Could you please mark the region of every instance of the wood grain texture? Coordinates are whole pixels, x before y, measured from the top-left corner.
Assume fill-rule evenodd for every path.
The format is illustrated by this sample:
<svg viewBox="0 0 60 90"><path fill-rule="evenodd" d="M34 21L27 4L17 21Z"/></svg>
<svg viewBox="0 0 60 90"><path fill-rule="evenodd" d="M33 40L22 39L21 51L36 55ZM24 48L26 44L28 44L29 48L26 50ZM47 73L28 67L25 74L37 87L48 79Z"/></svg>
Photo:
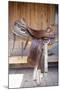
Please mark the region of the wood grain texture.
<svg viewBox="0 0 60 90"><path fill-rule="evenodd" d="M32 27L33 28L38 29L36 30L42 29L46 29L46 27L50 24L54 24L55 22L55 5L49 4L50 5L46 4L41 4L37 3L39 4L35 3L31 3L17 2L9 2L9 29L11 32L11 26L14 24L15 20L19 20L24 17L28 25Z"/></svg>

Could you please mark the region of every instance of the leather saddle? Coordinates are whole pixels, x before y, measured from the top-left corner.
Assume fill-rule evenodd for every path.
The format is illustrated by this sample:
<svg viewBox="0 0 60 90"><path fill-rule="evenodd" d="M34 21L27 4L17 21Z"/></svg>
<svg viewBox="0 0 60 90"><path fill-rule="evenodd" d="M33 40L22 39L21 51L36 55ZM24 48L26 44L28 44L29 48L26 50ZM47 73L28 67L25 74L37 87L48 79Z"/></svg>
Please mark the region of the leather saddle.
<svg viewBox="0 0 60 90"><path fill-rule="evenodd" d="M55 25L53 24L46 28L48 29L44 30L37 30L30 27L29 27L24 18L23 18L19 21L20 20L15 21L14 25L13 26L13 31L12 31L14 36L14 40L13 47L14 49L14 45L16 38L15 37L16 35L20 37L20 38L23 37L21 38L26 39L26 42L24 48L25 49L28 43L28 41L35 38L36 39L46 40L53 39L55 38L56 30L53 30L52 27L53 26Z"/></svg>
<svg viewBox="0 0 60 90"><path fill-rule="evenodd" d="M19 21L16 21L14 24L14 30L15 34L23 35L33 37L31 38L41 39L54 38L55 32L52 28L53 25L50 25L49 28L48 26L46 30L40 30L34 29L30 27L29 27L24 18Z"/></svg>

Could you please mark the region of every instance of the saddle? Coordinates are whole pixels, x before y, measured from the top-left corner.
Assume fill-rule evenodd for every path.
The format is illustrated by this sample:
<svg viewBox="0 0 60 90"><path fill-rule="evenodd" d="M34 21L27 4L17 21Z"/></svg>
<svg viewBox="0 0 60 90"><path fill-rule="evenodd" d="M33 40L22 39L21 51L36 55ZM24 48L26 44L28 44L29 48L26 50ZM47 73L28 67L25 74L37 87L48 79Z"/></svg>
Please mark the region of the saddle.
<svg viewBox="0 0 60 90"><path fill-rule="evenodd" d="M55 31L52 29L53 28L51 27L55 25L51 25L46 28L46 30L40 30L34 29L30 27L29 27L24 18L19 21L16 21L14 24L14 32L13 30L14 33L19 35L20 37L22 35L26 37L29 36L33 38L40 39L46 39L51 38L49 39L56 37L54 35Z"/></svg>
<svg viewBox="0 0 60 90"><path fill-rule="evenodd" d="M16 20L14 24L12 30L13 28L12 33L13 31L14 40L13 44L13 48L12 51L14 48L14 46L16 38L15 37L16 35L20 37L21 38L26 40L26 42L24 46L24 50L25 49L27 45L29 40L35 39L39 39L44 40L54 39L57 33L57 30L52 29L52 27L56 25L52 24L50 25L45 29L47 30L40 30L34 29L29 26L28 25L23 17L20 21L18 20Z"/></svg>
<svg viewBox="0 0 60 90"><path fill-rule="evenodd" d="M20 20L15 21L13 28L13 31L12 31L14 35L14 43L15 41L15 37L16 35L20 37L21 38L26 38L26 42L24 48L25 49L28 43L29 39L33 40L32 41L30 48L30 53L27 59L28 62L32 64L32 60L33 61L33 65L35 61L35 64L37 59L41 61L39 63L41 64L39 66L43 65L43 61L42 63L43 59L42 60L43 56L43 53L42 55L43 51L42 52L43 49L42 48L44 39L45 41L50 39L54 39L55 37L55 35L56 31L52 29L52 26L55 26L53 25L51 25L46 28L46 30L40 30L34 29L29 26L28 25L25 20L24 18L22 19L19 21ZM22 57L23 55L23 47L22 49ZM14 45L13 43L13 47L14 49ZM39 49L39 47L40 47L40 48ZM40 68L41 68L41 67L40 66Z"/></svg>

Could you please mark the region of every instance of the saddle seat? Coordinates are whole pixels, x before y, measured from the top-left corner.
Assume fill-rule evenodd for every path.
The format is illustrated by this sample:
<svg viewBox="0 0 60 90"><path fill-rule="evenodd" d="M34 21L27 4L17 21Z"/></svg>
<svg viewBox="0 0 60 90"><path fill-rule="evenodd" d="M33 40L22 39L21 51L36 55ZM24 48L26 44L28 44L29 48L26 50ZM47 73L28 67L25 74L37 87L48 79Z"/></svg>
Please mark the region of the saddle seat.
<svg viewBox="0 0 60 90"><path fill-rule="evenodd" d="M28 30L28 32L33 38L42 39L46 39L50 38L53 39L54 38L54 34L53 36L54 31L49 27L45 30L38 30L28 27L27 32Z"/></svg>

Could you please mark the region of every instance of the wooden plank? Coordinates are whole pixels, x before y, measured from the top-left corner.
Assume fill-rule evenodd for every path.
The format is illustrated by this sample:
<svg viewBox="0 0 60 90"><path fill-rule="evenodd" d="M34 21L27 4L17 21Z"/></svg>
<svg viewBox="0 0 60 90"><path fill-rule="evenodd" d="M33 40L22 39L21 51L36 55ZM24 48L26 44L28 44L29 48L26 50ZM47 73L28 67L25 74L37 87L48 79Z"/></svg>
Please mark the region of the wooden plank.
<svg viewBox="0 0 60 90"><path fill-rule="evenodd" d="M13 57L9 57L9 64L18 64L27 63L27 57L26 56L20 57L22 56L15 56Z"/></svg>
<svg viewBox="0 0 60 90"><path fill-rule="evenodd" d="M11 56L13 57L9 57L9 64L22 64L26 63L27 65L27 56L23 56L23 58L20 56ZM58 58L55 56L49 56L48 58L48 62L58 62Z"/></svg>
<svg viewBox="0 0 60 90"><path fill-rule="evenodd" d="M31 22L30 17L30 4L28 3L26 3L26 13L25 11L26 15L26 18L25 16L27 24L30 26L30 20Z"/></svg>
<svg viewBox="0 0 60 90"><path fill-rule="evenodd" d="M55 6L54 5L50 5L50 24L54 24L55 22Z"/></svg>
<svg viewBox="0 0 60 90"><path fill-rule="evenodd" d="M31 2L30 9L31 7L30 11L31 15L30 13L30 24L32 28L35 28L35 4L32 4Z"/></svg>

